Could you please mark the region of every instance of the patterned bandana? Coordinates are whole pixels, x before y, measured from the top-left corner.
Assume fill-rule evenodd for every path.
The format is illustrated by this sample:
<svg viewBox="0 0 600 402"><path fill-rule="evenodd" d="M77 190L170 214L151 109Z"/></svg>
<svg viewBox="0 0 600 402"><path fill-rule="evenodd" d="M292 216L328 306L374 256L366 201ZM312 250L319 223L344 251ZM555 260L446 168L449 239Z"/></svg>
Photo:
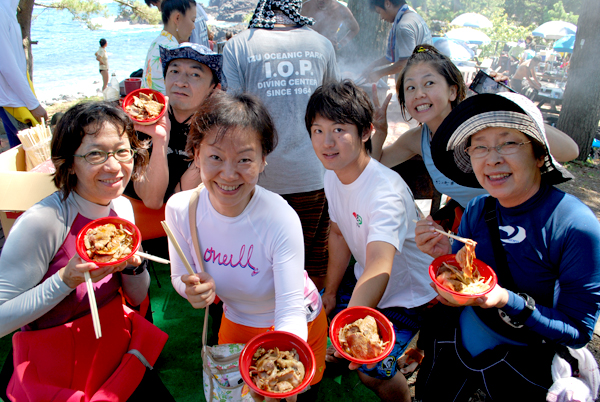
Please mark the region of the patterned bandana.
<svg viewBox="0 0 600 402"><path fill-rule="evenodd" d="M166 79L167 70L169 63L175 59L189 59L194 60L209 67L216 75L218 80L221 85L221 89L225 91L227 88L227 83L226 78L223 73L223 56L212 51L206 46L194 43L186 42L182 42L178 47L171 49L159 46L160 52L160 57L163 69L163 75Z"/></svg>
<svg viewBox="0 0 600 402"><path fill-rule="evenodd" d="M315 21L311 18L308 18L301 15L300 12L302 5L302 0L259 0L256 9L249 25L249 28L256 28L273 29L275 24L280 23L286 23L286 20L277 20L275 13L277 11L281 11L290 20L289 23L302 26L307 25L313 25Z"/></svg>

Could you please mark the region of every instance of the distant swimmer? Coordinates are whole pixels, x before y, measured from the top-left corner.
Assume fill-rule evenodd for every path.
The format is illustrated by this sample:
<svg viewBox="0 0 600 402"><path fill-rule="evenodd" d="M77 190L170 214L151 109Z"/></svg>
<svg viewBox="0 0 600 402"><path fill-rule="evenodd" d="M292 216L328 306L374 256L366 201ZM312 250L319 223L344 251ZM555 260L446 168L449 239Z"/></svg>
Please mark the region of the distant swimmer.
<svg viewBox="0 0 600 402"><path fill-rule="evenodd" d="M360 28L350 9L335 0L309 0L302 5L302 14L315 20L315 24L311 27L316 31L329 39L336 50L345 47L359 32Z"/></svg>

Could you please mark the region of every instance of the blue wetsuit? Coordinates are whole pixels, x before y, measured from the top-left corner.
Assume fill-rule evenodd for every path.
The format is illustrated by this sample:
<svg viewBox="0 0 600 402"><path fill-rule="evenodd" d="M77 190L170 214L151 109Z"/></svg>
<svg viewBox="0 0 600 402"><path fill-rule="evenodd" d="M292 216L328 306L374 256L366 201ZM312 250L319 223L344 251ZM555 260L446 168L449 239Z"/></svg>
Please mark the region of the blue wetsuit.
<svg viewBox="0 0 600 402"><path fill-rule="evenodd" d="M577 348L585 345L592 337L600 306L600 224L589 208L576 198L543 183L536 195L517 207L505 208L497 203L496 207L501 239L516 289L509 289L509 302L501 309L513 318L525 308L524 299L515 293L525 293L535 299L536 309L519 330L499 320L497 308L467 307L461 310L451 307L445 312L452 318L438 326L432 351L427 352L417 379L416 397L424 402L447 400L467 400L477 388L483 390L490 399L503 401L512 399L532 401L545 400L546 394L553 381L550 368L555 351L553 344L557 343ZM459 228L459 235L477 240L476 257L496 269L496 265L488 229L484 217L484 203L487 196L479 196L468 204ZM457 252L463 244L457 242L453 246L453 252ZM502 287L503 276L499 273L499 282ZM483 318L496 330L485 324ZM460 313L457 319L453 312Z"/></svg>
<svg viewBox="0 0 600 402"><path fill-rule="evenodd" d="M553 187L543 184L537 194L524 203L514 208L504 208L497 202L497 213L501 237L511 274L517 288L513 291L527 294L535 299L537 310L525 321L525 326L546 339L577 348L583 346L590 341L598 317L600 301L600 225L592 211L577 198ZM488 231L484 218L484 201L487 196L479 196L468 205L459 228L459 235L478 241L476 249L476 257L494 268L496 264ZM514 316L525 308L524 300L510 289L508 303L503 309L509 316ZM458 251L462 244L453 244L453 252ZM481 338L471 332L470 340ZM477 329L473 326L468 331Z"/></svg>

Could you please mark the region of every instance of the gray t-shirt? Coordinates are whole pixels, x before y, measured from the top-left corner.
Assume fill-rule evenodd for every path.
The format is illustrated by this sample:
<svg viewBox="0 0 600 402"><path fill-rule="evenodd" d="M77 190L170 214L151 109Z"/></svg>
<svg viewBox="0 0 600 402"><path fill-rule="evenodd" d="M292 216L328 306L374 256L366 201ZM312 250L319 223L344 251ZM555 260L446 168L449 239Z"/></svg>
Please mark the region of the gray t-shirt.
<svg viewBox="0 0 600 402"><path fill-rule="evenodd" d="M417 45L424 44L433 45L432 35L426 23L419 14L411 10L405 12L396 27L394 52L395 58L394 62L400 60L409 58Z"/></svg>
<svg viewBox="0 0 600 402"><path fill-rule="evenodd" d="M224 72L228 82L229 92L247 92L257 95L267 107L274 121L279 140L276 148L267 158L268 164L259 179L259 185L279 194L289 194L307 192L322 189L324 170L313 149L310 138L305 126L304 119L307 103L312 93L327 80L339 80L339 73L333 47L328 39L307 27L286 29L250 29L240 33L227 42L224 49Z"/></svg>

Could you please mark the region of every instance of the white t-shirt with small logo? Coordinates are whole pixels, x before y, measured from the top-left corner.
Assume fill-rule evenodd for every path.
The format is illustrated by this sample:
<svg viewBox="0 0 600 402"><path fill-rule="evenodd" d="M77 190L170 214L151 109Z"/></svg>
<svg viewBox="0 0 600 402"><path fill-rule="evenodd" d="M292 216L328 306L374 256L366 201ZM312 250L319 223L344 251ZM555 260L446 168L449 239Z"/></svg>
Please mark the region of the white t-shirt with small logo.
<svg viewBox="0 0 600 402"><path fill-rule="evenodd" d="M402 178L394 171L371 159L364 171L353 183L346 185L341 182L333 171L327 171L324 178L326 195L328 202L330 219L338 225L348 246L357 262L354 268L357 279L362 275L366 261L367 244L374 241L383 241L391 244L396 248L391 277L377 308L400 307L411 308L420 306L432 300L437 295L429 285L430 281L428 270L432 258L419 250L415 242L415 225L413 221L418 219L417 208L410 190Z"/></svg>

